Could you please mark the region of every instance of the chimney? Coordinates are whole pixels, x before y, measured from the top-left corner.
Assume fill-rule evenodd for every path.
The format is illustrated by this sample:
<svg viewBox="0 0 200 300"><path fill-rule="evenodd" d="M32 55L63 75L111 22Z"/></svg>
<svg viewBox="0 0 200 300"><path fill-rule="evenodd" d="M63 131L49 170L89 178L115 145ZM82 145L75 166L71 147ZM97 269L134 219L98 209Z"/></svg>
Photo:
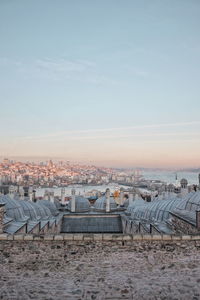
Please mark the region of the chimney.
<svg viewBox="0 0 200 300"><path fill-rule="evenodd" d="M33 202L33 188L31 187L29 187L28 193L29 197L29 201Z"/></svg>
<svg viewBox="0 0 200 300"><path fill-rule="evenodd" d="M123 205L124 201L123 202L124 198L124 193L123 188L120 188L120 205Z"/></svg>
<svg viewBox="0 0 200 300"><path fill-rule="evenodd" d="M3 233L3 222L4 212L4 208L5 204L0 204L0 234Z"/></svg>
<svg viewBox="0 0 200 300"><path fill-rule="evenodd" d="M76 205L75 200L76 202L75 197L75 189L72 189L71 192L72 196L71 201L71 212L75 212L76 210L76 208L75 205L76 207L75 203Z"/></svg>
<svg viewBox="0 0 200 300"><path fill-rule="evenodd" d="M54 191L51 191L49 194L50 198L50 202L53 203L54 203Z"/></svg>
<svg viewBox="0 0 200 300"><path fill-rule="evenodd" d="M110 190L108 189L106 189L106 212L110 212Z"/></svg>
<svg viewBox="0 0 200 300"><path fill-rule="evenodd" d="M65 188L62 188L61 191L61 204L63 205L67 204L65 202Z"/></svg>
<svg viewBox="0 0 200 300"><path fill-rule="evenodd" d="M134 198L134 196L132 192L130 192L129 195L129 206L132 205Z"/></svg>
<svg viewBox="0 0 200 300"><path fill-rule="evenodd" d="M199 231L200 229L200 210L198 211L196 211L196 227Z"/></svg>
<svg viewBox="0 0 200 300"><path fill-rule="evenodd" d="M24 189L21 185L19 188L19 193L21 201L22 200L24 200Z"/></svg>

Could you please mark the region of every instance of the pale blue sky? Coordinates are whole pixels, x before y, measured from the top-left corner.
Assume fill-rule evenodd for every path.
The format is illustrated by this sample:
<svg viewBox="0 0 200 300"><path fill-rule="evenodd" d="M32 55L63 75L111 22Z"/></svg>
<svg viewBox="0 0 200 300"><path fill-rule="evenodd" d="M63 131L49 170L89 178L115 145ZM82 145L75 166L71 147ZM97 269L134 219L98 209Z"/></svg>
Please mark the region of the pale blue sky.
<svg viewBox="0 0 200 300"><path fill-rule="evenodd" d="M167 165L200 165L199 153L200 149L200 22L200 0L151 0L108 0L81 0L77 1L59 0L0 0L0 133L1 139L0 154L4 155L65 157L74 160L82 160L102 164L135 166L134 165L154 166Z"/></svg>

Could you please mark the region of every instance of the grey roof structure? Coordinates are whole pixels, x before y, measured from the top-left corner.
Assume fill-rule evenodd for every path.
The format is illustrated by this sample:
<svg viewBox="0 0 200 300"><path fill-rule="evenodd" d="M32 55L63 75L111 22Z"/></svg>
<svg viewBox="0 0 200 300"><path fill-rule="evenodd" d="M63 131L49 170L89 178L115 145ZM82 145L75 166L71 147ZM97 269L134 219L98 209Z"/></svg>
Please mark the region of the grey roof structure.
<svg viewBox="0 0 200 300"><path fill-rule="evenodd" d="M84 233L96 233L106 233L110 232L118 233L122 232L122 226L121 219L119 215L98 215L94 214L96 215L82 215L64 216L62 225L61 232L70 233L77 233L75 232Z"/></svg>
<svg viewBox="0 0 200 300"><path fill-rule="evenodd" d="M55 204L47 200L40 200L37 202L40 206L42 203L42 205L47 207L50 211L53 216L55 216L59 214L59 212Z"/></svg>
<svg viewBox="0 0 200 300"><path fill-rule="evenodd" d="M23 210L25 215L27 216L32 220L40 220L41 218L42 217L38 214L36 208L35 210L35 206L34 203L29 201L23 200L19 200L18 202L20 206L21 206Z"/></svg>
<svg viewBox="0 0 200 300"><path fill-rule="evenodd" d="M100 211L106 211L106 195L104 195L97 199L94 205L95 210ZM114 197L110 197L110 210L113 211L117 209L117 205L114 199Z"/></svg>
<svg viewBox="0 0 200 300"><path fill-rule="evenodd" d="M89 201L85 198L81 196L75 196L75 211L80 213L81 212L86 212L90 210L90 205ZM68 209L71 210L71 200L68 205Z"/></svg>
<svg viewBox="0 0 200 300"><path fill-rule="evenodd" d="M22 222L26 222L29 218L25 215L23 210L19 203L19 201L12 199L11 199L9 195L5 195L0 197L0 203L5 203L5 205L6 215L16 221Z"/></svg>

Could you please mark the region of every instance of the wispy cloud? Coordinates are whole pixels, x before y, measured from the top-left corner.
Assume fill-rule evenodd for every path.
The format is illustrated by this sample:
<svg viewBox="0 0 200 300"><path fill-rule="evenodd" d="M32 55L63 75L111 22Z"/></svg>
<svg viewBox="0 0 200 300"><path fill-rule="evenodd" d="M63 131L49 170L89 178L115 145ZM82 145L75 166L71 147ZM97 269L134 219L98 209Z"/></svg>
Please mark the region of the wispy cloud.
<svg viewBox="0 0 200 300"><path fill-rule="evenodd" d="M61 131L53 133L41 135L34 136L30 136L22 137L24 139L33 140L44 139L61 138L66 137L64 138L77 139L91 139L114 138L120 138L137 137L148 136L152 135L155 136L172 135L170 136L179 135L186 135L187 133L174 132L166 133L152 133L148 132L142 133L131 133L127 134L127 132L131 131L147 129L156 129L173 128L188 127L196 125L200 125L200 121L192 121L190 122L165 123L157 124L135 125L136 126L122 127L107 128L97 129L74 130L65 131ZM104 133L112 133L112 135L108 135ZM93 135L88 136L91 132ZM189 133L192 134L197 134L195 133ZM104 135L98 135L103 134Z"/></svg>
<svg viewBox="0 0 200 300"><path fill-rule="evenodd" d="M40 79L47 80L55 82L56 81L66 83L66 81L77 81L85 83L93 84L97 85L106 84L112 85L117 83L116 80L107 76L101 72L95 62L82 59L71 60L64 58L56 59L45 57L47 58L38 58L31 61L19 60L12 60L5 57L1 57L0 60L0 65L6 67L10 67L15 68L16 71L22 74L24 74L32 79Z"/></svg>

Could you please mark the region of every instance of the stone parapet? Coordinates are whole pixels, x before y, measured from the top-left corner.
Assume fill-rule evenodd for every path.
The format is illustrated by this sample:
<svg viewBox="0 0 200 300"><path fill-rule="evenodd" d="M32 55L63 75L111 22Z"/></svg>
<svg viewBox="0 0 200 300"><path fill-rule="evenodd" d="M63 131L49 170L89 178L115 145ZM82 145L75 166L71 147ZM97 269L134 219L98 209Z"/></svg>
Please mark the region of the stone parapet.
<svg viewBox="0 0 200 300"><path fill-rule="evenodd" d="M87 242L91 241L96 242L104 242L108 241L119 242L124 242L129 241L127 242L144 241L187 241L200 241L200 235L170 235L148 234L138 234L134 235L128 234L54 234L40 235L36 235L28 234L30 235L22 234L12 235L4 234L0 234L0 242L7 241L18 242L23 241L27 242L32 241L72 241L76 242L80 241Z"/></svg>

